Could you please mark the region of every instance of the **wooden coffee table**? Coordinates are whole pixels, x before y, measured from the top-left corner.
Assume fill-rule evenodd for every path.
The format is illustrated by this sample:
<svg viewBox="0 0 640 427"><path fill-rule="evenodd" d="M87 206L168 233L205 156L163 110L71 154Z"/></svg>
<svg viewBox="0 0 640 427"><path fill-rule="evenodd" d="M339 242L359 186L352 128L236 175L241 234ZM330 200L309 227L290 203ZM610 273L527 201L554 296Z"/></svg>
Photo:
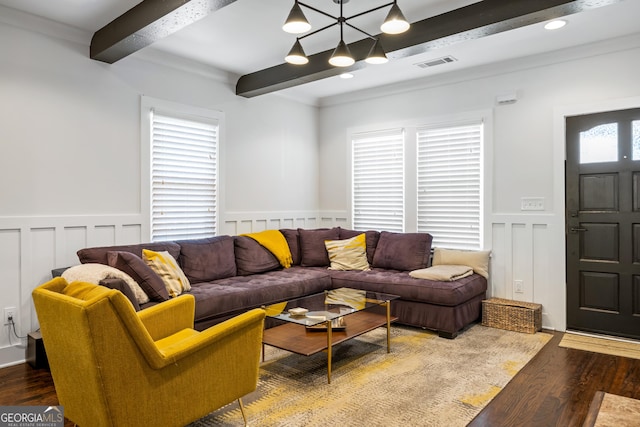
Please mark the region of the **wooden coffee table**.
<svg viewBox="0 0 640 427"><path fill-rule="evenodd" d="M309 296L282 302L264 307L268 317L280 320L282 324L265 330L263 336L263 362L264 360L264 346L268 345L301 355L310 356L322 351L327 351L327 380L331 384L332 347L338 344L382 326L387 327L387 352L390 352L390 324L398 319L390 315L391 302L399 296L348 288L340 288ZM302 308L308 310L304 315L293 315L288 311L294 308Z"/></svg>

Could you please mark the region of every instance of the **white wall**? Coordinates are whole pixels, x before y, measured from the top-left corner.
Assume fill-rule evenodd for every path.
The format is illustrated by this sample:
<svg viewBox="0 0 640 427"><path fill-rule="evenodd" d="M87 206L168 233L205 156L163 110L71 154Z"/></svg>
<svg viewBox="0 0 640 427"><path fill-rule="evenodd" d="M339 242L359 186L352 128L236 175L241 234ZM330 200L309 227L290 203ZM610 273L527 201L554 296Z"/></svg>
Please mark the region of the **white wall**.
<svg viewBox="0 0 640 427"><path fill-rule="evenodd" d="M173 58L158 60L161 56L151 52L142 52L112 65L91 60L88 56L89 35L30 17L14 14L10 9L1 8L0 19L0 314L4 307L19 307L18 334L24 335L38 327L30 296L32 289L50 278L50 269L78 263L75 253L81 247L133 243L148 240L148 219L141 215L141 182L140 99L141 95L222 111L226 119L221 151L221 232L226 233L239 229L244 232L263 225L255 220L278 217L285 224L321 224L323 220L318 214L317 146L317 108L274 95L248 99L236 97L231 79L217 71ZM4 326L0 334L0 366L24 360L24 349Z"/></svg>
<svg viewBox="0 0 640 427"><path fill-rule="evenodd" d="M543 326L560 330L565 330L564 195L564 151L563 112L591 112L610 108L640 106L640 95L640 39L638 36L442 76L434 76L418 81L324 100L320 115L320 206L349 215L349 199L347 154L349 129L382 128L406 121L430 120L434 117L452 116L478 110L493 109L492 157L488 159L493 171L489 215L486 219L488 231L484 247L492 250L492 273L490 295L536 302L543 304ZM546 211L534 213L520 211L521 197L544 197ZM497 106L494 97L512 91L517 91L518 100L516 104ZM514 280L524 280L524 293L514 294L512 285Z"/></svg>

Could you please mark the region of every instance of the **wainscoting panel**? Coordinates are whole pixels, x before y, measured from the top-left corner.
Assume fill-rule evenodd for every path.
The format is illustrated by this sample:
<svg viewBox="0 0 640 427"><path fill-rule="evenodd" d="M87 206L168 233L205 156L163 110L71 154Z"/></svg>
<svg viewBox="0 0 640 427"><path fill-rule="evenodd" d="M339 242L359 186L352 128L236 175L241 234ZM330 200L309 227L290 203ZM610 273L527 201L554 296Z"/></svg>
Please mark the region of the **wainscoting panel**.
<svg viewBox="0 0 640 427"><path fill-rule="evenodd" d="M51 269L79 264L76 251L85 247L137 243L145 240L143 231L149 227L140 214L130 215L50 217L0 217L0 293L1 297L0 310L2 314L5 307L17 307L16 334L23 337L38 328L37 317L32 304L31 293L34 288L51 279ZM15 355L25 353L15 350L26 346L26 339L17 337L9 327L1 325L3 329L0 335L0 367L20 362L25 359L16 360Z"/></svg>
<svg viewBox="0 0 640 427"><path fill-rule="evenodd" d="M5 306L18 308L17 335L24 336L38 328L38 322L31 298L33 288L51 279L51 269L80 264L76 254L79 249L87 247L132 244L149 241L148 222L140 213L131 215L48 217L0 217L0 316ZM234 235L270 229L289 228L312 228L342 226L348 224L346 212L297 212L249 212L225 214L221 221L222 227L218 234ZM0 367L22 362L24 356L17 360L15 354L24 354L20 348L26 346L26 339L20 339L8 334L9 329L5 326L0 337Z"/></svg>
<svg viewBox="0 0 640 427"><path fill-rule="evenodd" d="M492 237L493 245L489 247L491 248L490 271L490 285L488 291L488 297L496 297L500 295L508 295L507 278L511 276L511 271L510 264L511 256L507 253L505 248L507 240L506 235L507 232L506 225L502 223L493 224L492 231Z"/></svg>
<svg viewBox="0 0 640 427"><path fill-rule="evenodd" d="M562 241L563 231L561 224L557 224L556 215L505 214L492 216L491 231L491 240L486 246L492 249L490 296L543 304L543 326L554 328L562 317L565 287L564 272L562 265L564 261L557 248ZM516 280L522 284L522 292L516 292Z"/></svg>

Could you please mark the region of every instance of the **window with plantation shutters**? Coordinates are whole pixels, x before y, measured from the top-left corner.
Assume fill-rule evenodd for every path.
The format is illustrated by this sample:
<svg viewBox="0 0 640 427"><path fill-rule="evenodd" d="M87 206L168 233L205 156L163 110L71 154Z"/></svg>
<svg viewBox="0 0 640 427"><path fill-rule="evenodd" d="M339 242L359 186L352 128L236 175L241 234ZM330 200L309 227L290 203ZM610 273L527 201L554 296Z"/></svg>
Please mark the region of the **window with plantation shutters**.
<svg viewBox="0 0 640 427"><path fill-rule="evenodd" d="M212 119L202 118L183 118L152 110L151 124L151 240L155 241L202 238L216 235L217 227L218 166L218 122Z"/></svg>
<svg viewBox="0 0 640 427"><path fill-rule="evenodd" d="M382 230L398 232L404 231L404 141L402 129L388 131L364 133L354 135L352 141L352 196L353 228L357 230Z"/></svg>
<svg viewBox="0 0 640 427"><path fill-rule="evenodd" d="M417 232L429 232L433 237L433 246L462 249L481 249L481 196L482 180L481 153L483 134L483 123L472 123L464 125L417 129L417 184L418 188L417 213Z"/></svg>

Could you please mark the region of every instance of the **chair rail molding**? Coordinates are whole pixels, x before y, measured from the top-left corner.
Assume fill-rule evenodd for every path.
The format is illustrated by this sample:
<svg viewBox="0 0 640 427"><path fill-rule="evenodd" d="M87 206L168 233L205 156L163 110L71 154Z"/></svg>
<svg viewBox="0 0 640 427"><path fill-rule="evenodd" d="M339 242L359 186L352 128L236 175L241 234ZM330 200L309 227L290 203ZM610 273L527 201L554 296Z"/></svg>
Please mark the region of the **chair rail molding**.
<svg viewBox="0 0 640 427"><path fill-rule="evenodd" d="M219 234L236 235L246 233L257 232L269 229L302 228L319 228L339 226L348 227L350 224L348 213L344 211L284 211L262 212L239 211L237 212L227 212L221 222L221 229Z"/></svg>

